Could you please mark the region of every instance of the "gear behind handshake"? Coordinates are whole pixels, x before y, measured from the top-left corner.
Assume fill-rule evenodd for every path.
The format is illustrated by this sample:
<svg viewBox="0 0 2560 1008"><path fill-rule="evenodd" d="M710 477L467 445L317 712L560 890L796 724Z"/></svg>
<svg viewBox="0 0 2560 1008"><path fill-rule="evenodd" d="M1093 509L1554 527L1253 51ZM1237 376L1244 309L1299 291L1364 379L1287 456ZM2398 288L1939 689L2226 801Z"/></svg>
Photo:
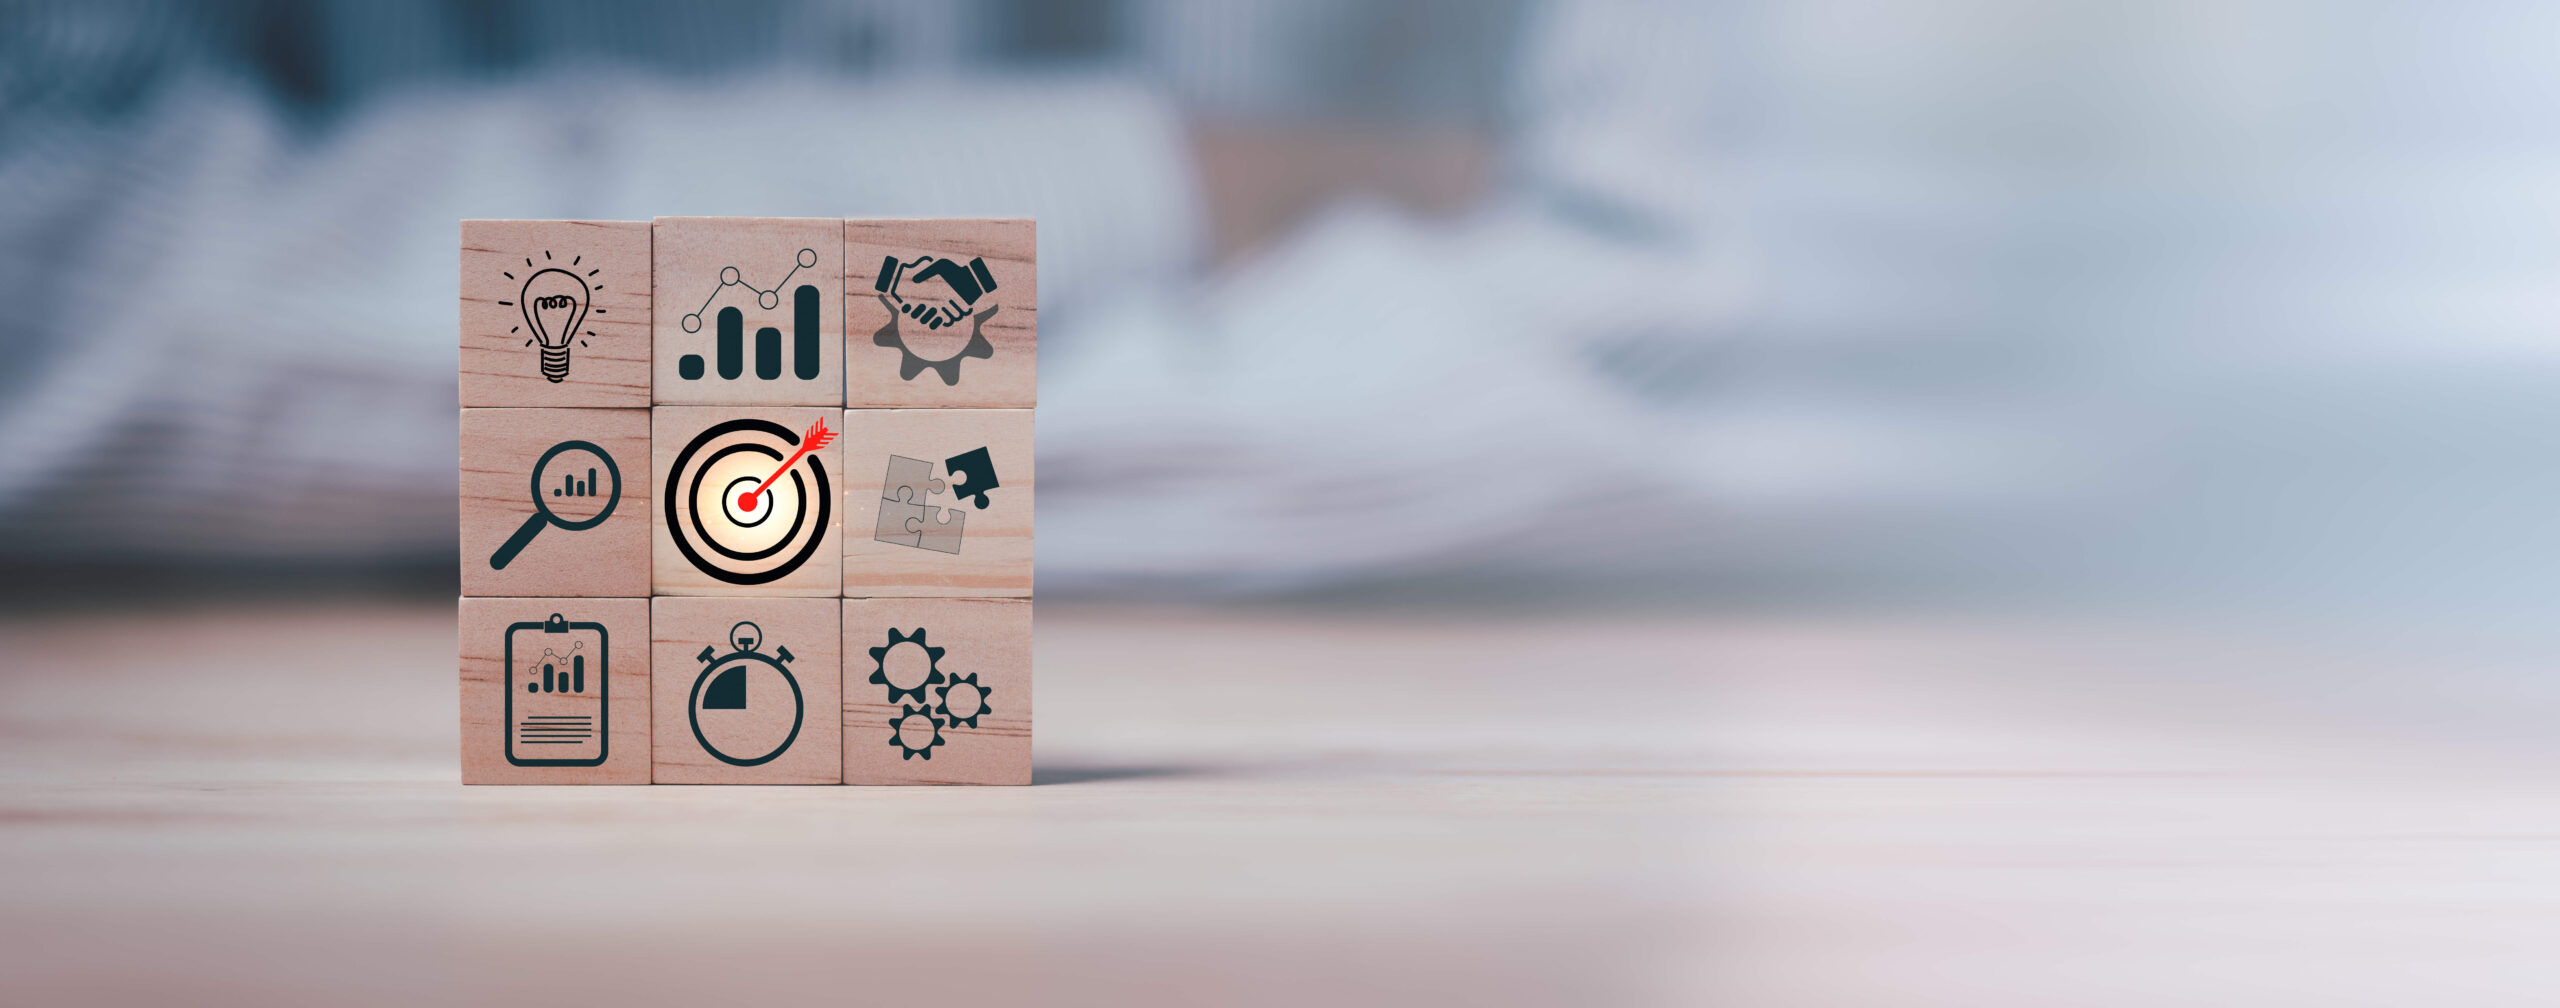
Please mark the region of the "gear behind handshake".
<svg viewBox="0 0 2560 1008"><path fill-rule="evenodd" d="M927 255L902 264L893 256L885 257L874 283L875 290L896 305L896 310L934 330L953 325L972 314L981 299L998 287L981 258L974 257L965 265L951 259Z"/></svg>

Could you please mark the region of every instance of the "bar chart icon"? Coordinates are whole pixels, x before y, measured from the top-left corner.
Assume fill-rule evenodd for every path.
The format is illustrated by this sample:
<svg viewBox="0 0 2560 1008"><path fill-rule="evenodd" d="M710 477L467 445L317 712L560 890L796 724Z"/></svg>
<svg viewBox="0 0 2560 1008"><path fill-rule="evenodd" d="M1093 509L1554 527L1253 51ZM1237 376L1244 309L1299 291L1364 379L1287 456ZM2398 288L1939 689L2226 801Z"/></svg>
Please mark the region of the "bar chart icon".
<svg viewBox="0 0 2560 1008"><path fill-rule="evenodd" d="M596 469L589 466L585 480L580 480L573 474L563 474L563 485L551 491L554 497L591 497L595 495L596 479Z"/></svg>
<svg viewBox="0 0 2560 1008"><path fill-rule="evenodd" d="M554 613L548 619L514 623L507 630L503 660L507 673L505 712L507 760L517 766L601 766L607 753L608 638L602 623L568 620Z"/></svg>
<svg viewBox="0 0 2560 1008"><path fill-rule="evenodd" d="M792 340L786 355L782 330L769 326L756 328L752 358L754 378L767 381L780 380L788 367L791 376L804 381L819 377L821 340L820 291L816 285L802 284L792 289ZM724 380L739 380L748 373L749 360L743 311L734 306L721 308L716 315L712 359L707 362L703 354L686 354L678 359L678 376L685 381L703 380L709 372ZM700 332L703 315L728 287L739 286L753 292L760 307L769 310L779 308L780 294L801 268L815 267L817 260L815 249L801 249L795 267L771 289L758 288L744 280L737 266L723 268L719 285L696 312L686 315L681 322L685 332Z"/></svg>

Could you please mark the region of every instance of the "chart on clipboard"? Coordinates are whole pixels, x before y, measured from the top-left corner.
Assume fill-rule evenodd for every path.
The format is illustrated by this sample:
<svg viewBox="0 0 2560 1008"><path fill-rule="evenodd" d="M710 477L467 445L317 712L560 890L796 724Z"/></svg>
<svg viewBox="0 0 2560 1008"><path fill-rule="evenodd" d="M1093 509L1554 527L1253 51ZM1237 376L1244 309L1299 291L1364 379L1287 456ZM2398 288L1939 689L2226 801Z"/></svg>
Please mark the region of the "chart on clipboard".
<svg viewBox="0 0 2560 1008"><path fill-rule="evenodd" d="M546 620L513 623L507 630L505 643L507 760L516 766L598 766L607 758L607 720L609 639L603 623L568 620L556 612Z"/></svg>

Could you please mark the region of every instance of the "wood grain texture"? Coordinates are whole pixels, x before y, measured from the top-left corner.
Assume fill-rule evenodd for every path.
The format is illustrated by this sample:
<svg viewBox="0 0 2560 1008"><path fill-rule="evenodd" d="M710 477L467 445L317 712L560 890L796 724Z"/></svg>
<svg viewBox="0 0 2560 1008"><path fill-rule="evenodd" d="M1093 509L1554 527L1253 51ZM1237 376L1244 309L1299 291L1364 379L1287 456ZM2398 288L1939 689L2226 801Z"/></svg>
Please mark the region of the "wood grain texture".
<svg viewBox="0 0 2560 1008"><path fill-rule="evenodd" d="M459 502L461 592L471 596L565 596L632 597L650 594L650 517L655 503L650 468L650 410L473 408L461 410ZM492 566L496 554L537 512L537 499L565 524L604 514L594 527L572 529L560 524L544 524L501 569ZM581 440L603 450L610 466L584 448L564 448L540 474L541 486L535 486L537 463L555 447ZM592 471L596 484L587 497L575 496L564 480L586 481ZM619 496L611 487L618 472Z"/></svg>
<svg viewBox="0 0 2560 1008"><path fill-rule="evenodd" d="M459 788L455 781L448 602L227 600L92 612L0 612L0 936L3 1003L502 1004L587 999L644 1004L836 1004L857 973L866 999L941 1003L963 976L973 1001L1256 1004L2093 1005L2311 1005L2541 1005L2560 977L2548 949L2560 893L2551 719L2560 706L2547 643L2446 626L2444 651L2378 633L2249 634L2116 620L1592 610L1461 614L1044 607L1040 625L1041 765L1033 788Z"/></svg>
<svg viewBox="0 0 2560 1008"><path fill-rule="evenodd" d="M2182 625L2155 619L1749 610L1660 602L1470 613L1304 607L1105 609L1043 601L1039 631L1040 767L1033 788L457 787L449 600L229 598L86 610L27 606L0 618L0 1004L496 1005L587 1000L634 1004L837 1004L857 974L863 1002L1792 1006L2541 1005L2560 981L2554 956L2560 688L2548 634L2447 623L2432 638L2381 627Z"/></svg>
<svg viewBox="0 0 2560 1008"><path fill-rule="evenodd" d="M841 410L807 407L752 408L659 406L652 410L653 471L665 480L669 499L651 512L653 593L663 595L836 596L840 593L843 436L810 453L771 487L778 520L805 513L812 531L788 536L793 545L765 557L745 559L720 555L701 542L709 537L750 554L770 551L788 527L760 521L749 527L721 509L740 487L737 480L761 481L787 460L813 423L824 419L832 431L840 428ZM815 536L804 560L773 580L739 584L713 576L680 549L673 532L685 528L696 555L715 567L760 577L785 567L785 562L804 553L799 534ZM770 425L768 430L713 433L743 420ZM670 527L670 506L678 526Z"/></svg>
<svg viewBox="0 0 2560 1008"><path fill-rule="evenodd" d="M1036 404L1038 290L1035 222L1027 219L846 220L845 224L846 402L847 407L1031 407ZM913 267L925 256L965 264L981 262L997 286L969 308L970 320L936 329L902 314L891 297L876 288L886 260ZM937 285L901 276L896 288L900 299L929 303ZM957 382L946 382L939 370L909 365L910 361L946 362ZM974 337L983 337L988 357L963 356Z"/></svg>
<svg viewBox="0 0 2560 1008"><path fill-rule="evenodd" d="M509 220L461 221L459 399L463 407L643 407L651 403L650 337L651 243L649 221ZM587 289L589 301L567 346L566 374L556 383L543 374L541 349L526 344L534 337L523 307L528 282L546 270L561 270ZM546 280L540 293L560 288ZM551 314L545 324L561 321Z"/></svg>
<svg viewBox="0 0 2560 1008"><path fill-rule="evenodd" d="M1033 603L1024 599L847 599L843 605L843 780L854 785L960 784L1028 785L1033 778Z"/></svg>
<svg viewBox="0 0 2560 1008"><path fill-rule="evenodd" d="M833 784L841 782L839 718L841 692L840 603L835 599L658 597L652 600L654 782L661 784ZM724 708L718 698L724 678L741 689L742 703ZM733 759L764 762L742 767L715 756L713 748Z"/></svg>
<svg viewBox="0 0 2560 1008"><path fill-rule="evenodd" d="M649 784L651 777L649 602L640 598L462 598L459 605L460 728L462 784ZM533 669L545 655L527 648L552 636L545 631L522 632L522 624L544 624L555 614L572 624L595 623L604 629L590 639L583 627L577 636L601 646L576 652L596 670L573 696L595 698L592 706L555 694L532 691L519 698L524 683L541 678ZM568 731L539 727L534 718L551 707L536 709L526 699L548 701L561 698L557 711L596 712L603 743L598 751L587 748L584 735L575 740L534 738L539 734ZM583 753L594 751L603 761L595 766L519 766L551 755L536 746L554 746ZM519 726L533 725L510 739L510 713Z"/></svg>
<svg viewBox="0 0 2560 1008"><path fill-rule="evenodd" d="M840 219L663 217L653 220L653 401L659 404L844 405L843 223ZM734 377L722 376L719 317L725 308L740 312L739 367ZM802 330L796 320L799 290L811 289L818 323L809 334L819 363L803 378ZM776 346L761 347L758 333L768 327L776 332ZM687 357L698 358L699 377L687 379ZM772 361L773 377L760 377L759 361Z"/></svg>
<svg viewBox="0 0 2560 1008"><path fill-rule="evenodd" d="M955 409L947 410L846 410L843 593L846 597L1027 597L1033 591L1034 418L1031 410ZM995 470L998 486L987 494L981 509L951 472L950 461L983 447ZM914 499L917 486L925 487L922 501Z"/></svg>

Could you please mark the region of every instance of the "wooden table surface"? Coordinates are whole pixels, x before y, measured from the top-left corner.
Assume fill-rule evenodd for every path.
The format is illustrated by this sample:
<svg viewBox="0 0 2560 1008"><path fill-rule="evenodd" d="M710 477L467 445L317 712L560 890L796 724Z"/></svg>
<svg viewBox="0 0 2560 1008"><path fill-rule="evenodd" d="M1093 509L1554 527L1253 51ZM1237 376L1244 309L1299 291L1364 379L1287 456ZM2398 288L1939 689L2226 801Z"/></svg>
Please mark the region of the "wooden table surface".
<svg viewBox="0 0 2560 1008"><path fill-rule="evenodd" d="M2549 1003L2560 993L2560 822L2540 668L2426 667L2379 652L2107 625L1838 616L1330 614L1303 610L1110 609L1043 604L1039 633L1039 784L1029 788L463 788L457 785L450 600L198 604L0 616L0 1003L977 1003L2020 1005Z"/></svg>

